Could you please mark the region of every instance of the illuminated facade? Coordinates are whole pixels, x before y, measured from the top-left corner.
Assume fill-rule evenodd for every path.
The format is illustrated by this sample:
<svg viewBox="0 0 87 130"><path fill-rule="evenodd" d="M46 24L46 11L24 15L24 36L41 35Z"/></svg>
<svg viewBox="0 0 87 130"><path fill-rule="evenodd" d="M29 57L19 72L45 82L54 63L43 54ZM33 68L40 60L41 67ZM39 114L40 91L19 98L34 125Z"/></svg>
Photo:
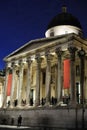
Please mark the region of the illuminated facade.
<svg viewBox="0 0 87 130"><path fill-rule="evenodd" d="M82 31L81 26L79 22L75 17L70 14L66 12L66 7L62 7L62 13L58 14L51 22L48 26L48 28L45 34L47 38L44 38L33 40L27 43L6 57L4 59L6 63L6 74L5 85L4 98L2 107L8 107L12 108L16 107L20 108L23 107L28 107L33 106L31 107L42 106L59 105L63 106L68 104L72 105L81 104L82 95L81 80L81 73L80 75L81 67L81 63L80 65L81 58L78 54L79 50L84 50L86 53L87 49L87 40L82 37ZM85 72L83 75L84 79L84 98L86 102L87 96L87 70L85 69L87 64L87 59L86 55L83 55L85 64L84 66Z"/></svg>

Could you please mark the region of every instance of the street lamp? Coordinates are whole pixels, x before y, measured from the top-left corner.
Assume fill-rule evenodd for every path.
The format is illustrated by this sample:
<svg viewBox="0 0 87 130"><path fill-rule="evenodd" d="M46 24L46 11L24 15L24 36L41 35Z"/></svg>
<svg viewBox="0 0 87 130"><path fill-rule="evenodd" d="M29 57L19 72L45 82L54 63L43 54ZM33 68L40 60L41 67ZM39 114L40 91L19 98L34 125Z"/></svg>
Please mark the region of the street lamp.
<svg viewBox="0 0 87 130"><path fill-rule="evenodd" d="M81 89L82 103L82 128L84 128L84 111L85 113L84 106L84 62L85 52L82 47L81 50L78 51L78 53L80 60L80 83Z"/></svg>

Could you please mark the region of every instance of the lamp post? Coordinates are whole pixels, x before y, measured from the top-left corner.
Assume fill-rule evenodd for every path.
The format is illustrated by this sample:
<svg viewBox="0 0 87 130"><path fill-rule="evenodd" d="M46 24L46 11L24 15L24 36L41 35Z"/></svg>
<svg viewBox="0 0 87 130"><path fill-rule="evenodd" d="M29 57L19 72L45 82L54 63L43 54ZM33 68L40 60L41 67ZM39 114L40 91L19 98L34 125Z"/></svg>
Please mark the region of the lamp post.
<svg viewBox="0 0 87 130"><path fill-rule="evenodd" d="M78 53L80 60L80 82L81 90L82 104L82 128L84 128L84 111L85 113L84 106L84 62L85 52L82 47L81 50L78 51Z"/></svg>

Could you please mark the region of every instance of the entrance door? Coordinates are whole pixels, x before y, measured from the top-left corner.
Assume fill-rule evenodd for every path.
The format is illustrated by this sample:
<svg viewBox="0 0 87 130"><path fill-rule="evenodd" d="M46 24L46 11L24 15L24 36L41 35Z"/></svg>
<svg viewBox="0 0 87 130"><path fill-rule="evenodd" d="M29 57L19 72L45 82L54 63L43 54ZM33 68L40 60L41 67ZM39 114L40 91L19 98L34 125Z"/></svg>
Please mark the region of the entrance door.
<svg viewBox="0 0 87 130"><path fill-rule="evenodd" d="M33 89L31 89L30 95L30 99L32 102L32 106L35 102L35 90Z"/></svg>
<svg viewBox="0 0 87 130"><path fill-rule="evenodd" d="M76 91L77 103L80 104L81 103L80 98L81 95L80 84L79 82L76 82Z"/></svg>

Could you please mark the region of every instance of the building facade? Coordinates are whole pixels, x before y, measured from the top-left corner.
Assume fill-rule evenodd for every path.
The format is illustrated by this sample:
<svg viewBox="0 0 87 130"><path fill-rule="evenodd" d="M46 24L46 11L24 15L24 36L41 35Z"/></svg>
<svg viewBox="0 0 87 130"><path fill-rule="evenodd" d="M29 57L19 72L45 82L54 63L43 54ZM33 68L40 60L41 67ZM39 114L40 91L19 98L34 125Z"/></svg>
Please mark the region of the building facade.
<svg viewBox="0 0 87 130"><path fill-rule="evenodd" d="M5 88L3 99L3 103L2 107L5 108L3 107L15 108L13 107L22 108L31 107L46 106L50 107L50 105L61 106L67 105L76 106L76 104L79 104L86 103L87 95L87 68L86 70L87 63L87 59L86 55L87 49L87 40L83 37L82 28L77 18L76 18L66 11L66 7L62 7L62 12L52 19L52 20L49 24L47 30L45 34L47 38L43 38L30 41L23 46L21 47L4 58L4 60L6 63L6 74L5 83L4 90Z"/></svg>

